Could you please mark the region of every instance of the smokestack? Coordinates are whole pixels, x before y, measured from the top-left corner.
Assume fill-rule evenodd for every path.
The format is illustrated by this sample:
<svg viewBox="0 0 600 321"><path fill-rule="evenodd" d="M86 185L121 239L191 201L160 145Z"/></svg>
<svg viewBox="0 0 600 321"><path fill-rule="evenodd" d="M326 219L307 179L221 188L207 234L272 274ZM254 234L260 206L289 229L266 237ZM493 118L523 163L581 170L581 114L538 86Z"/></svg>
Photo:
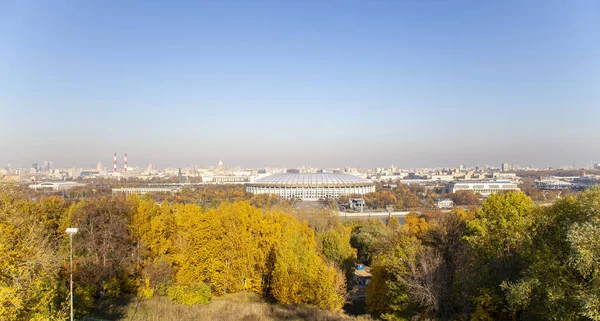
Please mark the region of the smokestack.
<svg viewBox="0 0 600 321"><path fill-rule="evenodd" d="M127 172L127 153L125 153L124 156L124 171Z"/></svg>
<svg viewBox="0 0 600 321"><path fill-rule="evenodd" d="M114 172L117 172L117 154L115 151L114 156Z"/></svg>

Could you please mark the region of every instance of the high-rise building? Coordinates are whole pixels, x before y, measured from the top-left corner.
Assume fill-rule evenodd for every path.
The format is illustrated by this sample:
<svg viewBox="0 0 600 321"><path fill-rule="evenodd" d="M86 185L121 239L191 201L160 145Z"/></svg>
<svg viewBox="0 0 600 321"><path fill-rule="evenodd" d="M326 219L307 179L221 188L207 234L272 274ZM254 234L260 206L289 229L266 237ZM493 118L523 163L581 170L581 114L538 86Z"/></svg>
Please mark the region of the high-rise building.
<svg viewBox="0 0 600 321"><path fill-rule="evenodd" d="M510 165L507 163L502 163L501 169L504 173L505 172L510 170Z"/></svg>
<svg viewBox="0 0 600 321"><path fill-rule="evenodd" d="M97 167L96 168L98 172L102 172L103 171L103 167L101 162L100 161L97 163Z"/></svg>
<svg viewBox="0 0 600 321"><path fill-rule="evenodd" d="M43 164L43 170L49 171L54 168L54 166L53 161L44 161Z"/></svg>
<svg viewBox="0 0 600 321"><path fill-rule="evenodd" d="M595 163L594 165L594 169L599 170L600 170L600 163Z"/></svg>
<svg viewBox="0 0 600 321"><path fill-rule="evenodd" d="M33 170L34 168L37 173L39 170L38 165L37 163L33 163L32 166Z"/></svg>

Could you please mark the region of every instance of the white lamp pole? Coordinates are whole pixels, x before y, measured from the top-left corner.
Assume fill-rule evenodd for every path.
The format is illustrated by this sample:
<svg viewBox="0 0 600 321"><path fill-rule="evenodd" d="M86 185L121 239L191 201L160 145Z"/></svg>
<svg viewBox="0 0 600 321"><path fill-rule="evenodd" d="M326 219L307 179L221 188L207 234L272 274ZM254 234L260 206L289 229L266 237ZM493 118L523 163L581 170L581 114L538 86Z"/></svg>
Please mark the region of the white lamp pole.
<svg viewBox="0 0 600 321"><path fill-rule="evenodd" d="M70 240L70 320L72 321L74 320L73 305L73 261L72 240L73 234L75 234L78 232L78 228L68 228L67 227L66 232L69 236Z"/></svg>

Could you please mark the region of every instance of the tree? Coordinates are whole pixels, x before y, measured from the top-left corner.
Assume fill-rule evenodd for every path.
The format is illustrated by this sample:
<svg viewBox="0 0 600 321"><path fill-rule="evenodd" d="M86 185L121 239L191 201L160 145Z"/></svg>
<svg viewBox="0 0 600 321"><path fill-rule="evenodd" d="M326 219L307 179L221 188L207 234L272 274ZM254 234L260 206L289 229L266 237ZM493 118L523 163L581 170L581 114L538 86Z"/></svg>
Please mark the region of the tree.
<svg viewBox="0 0 600 321"><path fill-rule="evenodd" d="M345 275L347 285L352 278L355 268L355 263L357 256L357 251L350 244L352 229L352 227L341 224L337 224L335 227L325 232L317 234L323 253L328 260L336 265Z"/></svg>
<svg viewBox="0 0 600 321"><path fill-rule="evenodd" d="M511 192L509 193L501 193L490 195L482 205L482 209L476 213L475 219L468 222L468 226L470 230L468 240L471 244L485 254L496 259L502 260L506 259L517 251L521 247L523 243L530 240L529 230L534 221L535 214L533 201L521 192Z"/></svg>
<svg viewBox="0 0 600 321"><path fill-rule="evenodd" d="M477 255L477 262L474 263L479 272L479 295L475 297L475 301L480 303L475 307L480 318L507 318L501 306L505 304L502 299L501 283L505 281L513 281L517 279L525 263L522 249L530 244L533 224L536 218L536 212L532 200L522 193L518 192L491 194L482 205L482 209L477 212L474 219L467 222L467 230L465 238Z"/></svg>
<svg viewBox="0 0 600 321"><path fill-rule="evenodd" d="M365 221L358 221L352 225L352 231L350 241L351 246L357 250L357 257L358 261L368 266L371 265L372 256L375 249L374 247L380 238L386 236L386 228L382 221L378 219L370 219Z"/></svg>
<svg viewBox="0 0 600 321"><path fill-rule="evenodd" d="M321 258L317 250L317 244L313 230L304 223L299 223L288 216L280 214L272 218L279 222L281 227L279 241L275 244L271 257L272 272L269 283L270 293L278 302L285 304L307 304L330 310L340 310L345 300L345 284L343 276L338 269Z"/></svg>
<svg viewBox="0 0 600 321"><path fill-rule="evenodd" d="M571 196L560 200L550 207L542 208L534 226L533 240L523 251L528 263L518 280L506 280L502 285L510 308L516 319L529 320L533 319L544 320L558 319L563 320L600 320L600 258L600 197L600 189L595 188L586 191L577 197Z"/></svg>
<svg viewBox="0 0 600 321"><path fill-rule="evenodd" d="M51 229L51 225L42 214L36 203L25 200L16 190L3 184L0 188L0 318L4 320L47 320L60 319L65 316L65 306L62 305L65 292L60 283L59 274L63 256L58 254L58 248L52 237L55 231Z"/></svg>
<svg viewBox="0 0 600 321"><path fill-rule="evenodd" d="M408 289L403 281L407 276L410 271L410 265L413 264L418 254L421 250L421 246L420 241L405 228L390 230L389 234L378 242L371 266L372 280L367 286L367 295L366 300L368 313L376 317L381 317L387 320L399 320L407 318L411 315L412 305L408 295Z"/></svg>
<svg viewBox="0 0 600 321"><path fill-rule="evenodd" d="M469 311L469 301L472 294L470 281L476 273L471 267L472 260L468 259L472 256L470 248L463 238L466 230L466 220L462 210L447 213L441 212L429 219L427 228L421 238L423 248L414 261L409 264L409 272L404 280L407 288L408 297L421 308L421 314L430 317L444 320L459 319Z"/></svg>
<svg viewBox="0 0 600 321"><path fill-rule="evenodd" d="M278 204L282 201L280 196L279 195L269 194L258 194L249 199L250 206L251 205L258 208L266 208L274 206Z"/></svg>
<svg viewBox="0 0 600 321"><path fill-rule="evenodd" d="M450 195L450 197L454 203L454 204L459 205L477 205L479 202L479 196L475 193L471 191L463 190L462 191L458 191Z"/></svg>
<svg viewBox="0 0 600 321"><path fill-rule="evenodd" d="M130 222L133 215L133 208L122 198L102 198L93 200L84 200L71 206L69 210L68 225L79 227L77 242L73 242L73 249L76 258L75 263L74 280L77 285L78 300L83 300L79 305L84 313L87 306L83 302L92 302L92 298L117 297L125 293L131 293L135 291L134 278L134 266L137 247L130 233Z"/></svg>

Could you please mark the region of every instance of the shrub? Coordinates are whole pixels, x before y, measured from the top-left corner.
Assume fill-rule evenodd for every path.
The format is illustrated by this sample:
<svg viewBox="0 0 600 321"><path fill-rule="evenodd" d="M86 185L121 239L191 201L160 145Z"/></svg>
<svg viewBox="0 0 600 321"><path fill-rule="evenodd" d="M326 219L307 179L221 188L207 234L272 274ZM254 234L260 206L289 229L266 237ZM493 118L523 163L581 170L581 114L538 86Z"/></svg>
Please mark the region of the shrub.
<svg viewBox="0 0 600 321"><path fill-rule="evenodd" d="M198 304L208 304L211 299L211 290L209 286L203 283L196 283L188 285L175 285L168 287L167 292L169 299L173 302L179 304L191 305Z"/></svg>

